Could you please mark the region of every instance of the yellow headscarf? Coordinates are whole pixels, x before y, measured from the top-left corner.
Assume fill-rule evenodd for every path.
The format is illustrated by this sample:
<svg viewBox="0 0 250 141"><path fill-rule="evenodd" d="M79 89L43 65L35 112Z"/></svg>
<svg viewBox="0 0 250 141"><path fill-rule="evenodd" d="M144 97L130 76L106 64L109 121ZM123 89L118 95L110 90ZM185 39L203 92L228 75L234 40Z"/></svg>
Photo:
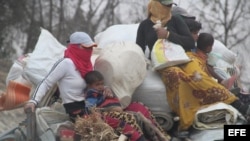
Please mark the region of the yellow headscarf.
<svg viewBox="0 0 250 141"><path fill-rule="evenodd" d="M163 5L157 0L150 0L149 4L148 5L148 16L155 24L156 22L156 21L160 20L162 24L162 26L165 26L167 22L171 19L171 7L166 7L168 6Z"/></svg>

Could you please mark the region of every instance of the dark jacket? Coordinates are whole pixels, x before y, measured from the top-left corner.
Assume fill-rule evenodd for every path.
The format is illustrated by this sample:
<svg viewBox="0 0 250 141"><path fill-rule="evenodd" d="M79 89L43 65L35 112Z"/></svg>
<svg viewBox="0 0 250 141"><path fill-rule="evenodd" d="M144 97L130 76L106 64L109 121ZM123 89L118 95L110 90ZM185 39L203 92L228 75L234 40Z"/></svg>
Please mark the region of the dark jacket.
<svg viewBox="0 0 250 141"><path fill-rule="evenodd" d="M177 44L181 45L184 49L186 51L191 51L191 49L195 48L195 42L185 22L180 15L173 15L170 21L168 21L167 26L166 24L167 29L170 33L168 39L170 41ZM157 35L155 30L153 27L154 23L148 18L143 21L140 24L137 31L136 43L141 47L144 52L145 52L146 46L148 46L150 51L151 52L155 42L156 42L157 38Z"/></svg>

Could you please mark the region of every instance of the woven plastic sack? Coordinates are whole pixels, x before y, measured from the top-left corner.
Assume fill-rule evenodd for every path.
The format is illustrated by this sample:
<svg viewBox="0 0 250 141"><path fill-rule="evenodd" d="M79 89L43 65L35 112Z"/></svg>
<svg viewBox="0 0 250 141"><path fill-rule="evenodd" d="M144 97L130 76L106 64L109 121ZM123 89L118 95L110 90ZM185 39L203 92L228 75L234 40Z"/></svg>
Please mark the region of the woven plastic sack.
<svg viewBox="0 0 250 141"><path fill-rule="evenodd" d="M118 25L113 25L109 27L103 31L99 33L94 37L95 41L98 45L98 48L103 48L107 45L114 42L123 41L130 41L135 43L136 41L137 30L139 25L140 24L116 24Z"/></svg>
<svg viewBox="0 0 250 141"><path fill-rule="evenodd" d="M172 66L178 65L186 63L190 61L189 57L187 56L184 49L180 45L176 44L164 39L158 39L154 45L151 54L151 58L154 71L155 70L157 70Z"/></svg>
<svg viewBox="0 0 250 141"><path fill-rule="evenodd" d="M58 41L50 32L46 30L41 28L41 33L37 42L35 48L30 56L29 60L28 60L26 65L24 68L24 74L25 78L29 78L29 79L32 83L36 85L40 82L41 82L44 77L48 74L54 64L58 59L62 58L64 54L64 50L67 48L60 43Z"/></svg>

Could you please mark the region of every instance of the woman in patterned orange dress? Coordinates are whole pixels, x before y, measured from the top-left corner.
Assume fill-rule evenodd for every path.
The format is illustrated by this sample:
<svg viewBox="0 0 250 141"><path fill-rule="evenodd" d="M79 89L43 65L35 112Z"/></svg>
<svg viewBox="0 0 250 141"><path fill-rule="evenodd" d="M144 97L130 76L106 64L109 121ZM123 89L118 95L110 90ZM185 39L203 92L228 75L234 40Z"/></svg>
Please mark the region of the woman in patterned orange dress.
<svg viewBox="0 0 250 141"><path fill-rule="evenodd" d="M211 52L214 40L213 35L206 33L200 33L197 43L197 52L186 52L192 61L186 64L178 66L170 67L160 70L159 71L161 75L163 81L166 87L167 93L167 99L170 106L173 111L180 117L180 121L178 130L181 131L188 130L193 123L195 114L199 108L206 105L213 104L217 102L223 102L231 105L241 112L243 115L248 116L250 115L250 108L239 101L237 97L234 95L224 86L217 82L208 70L206 60L207 62L207 53Z"/></svg>

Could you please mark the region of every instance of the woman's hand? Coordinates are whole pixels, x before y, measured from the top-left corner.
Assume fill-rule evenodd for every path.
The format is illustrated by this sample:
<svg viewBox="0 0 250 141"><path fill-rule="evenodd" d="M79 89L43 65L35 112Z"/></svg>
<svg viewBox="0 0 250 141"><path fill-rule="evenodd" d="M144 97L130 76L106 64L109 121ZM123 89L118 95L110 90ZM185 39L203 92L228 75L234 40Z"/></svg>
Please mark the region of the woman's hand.
<svg viewBox="0 0 250 141"><path fill-rule="evenodd" d="M104 96L107 97L113 97L113 93L111 89L112 88L106 87L105 86L103 93Z"/></svg>
<svg viewBox="0 0 250 141"><path fill-rule="evenodd" d="M169 30L168 32L165 28L161 27L159 28L157 28L156 31L158 38L159 39L167 39L169 35Z"/></svg>
<svg viewBox="0 0 250 141"><path fill-rule="evenodd" d="M29 111L30 108L32 112L34 112L36 107L35 103L29 102L25 104L24 107L24 112L26 113L30 112Z"/></svg>

